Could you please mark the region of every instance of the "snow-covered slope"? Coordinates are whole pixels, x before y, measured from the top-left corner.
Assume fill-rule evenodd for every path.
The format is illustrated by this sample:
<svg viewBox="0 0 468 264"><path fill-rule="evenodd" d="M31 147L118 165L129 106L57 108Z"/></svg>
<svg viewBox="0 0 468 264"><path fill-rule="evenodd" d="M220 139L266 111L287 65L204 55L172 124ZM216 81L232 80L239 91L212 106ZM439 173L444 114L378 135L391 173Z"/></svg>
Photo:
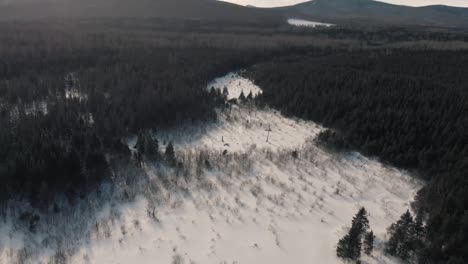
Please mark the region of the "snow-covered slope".
<svg viewBox="0 0 468 264"><path fill-rule="evenodd" d="M408 208L410 200L422 185L406 172L389 167L356 153L334 154L322 149L313 141L322 127L312 122L286 118L279 113L268 109L258 110L248 104L219 111L219 121L212 124L192 125L168 131L157 131L156 135L162 144L173 140L179 160L184 168L172 169L146 163L143 167L145 178L130 177L115 184L121 188L103 207L91 202L96 217L81 220L84 224L74 223L68 228L65 223L54 222L55 228L74 235L73 230L81 225L82 238L52 243L58 240L43 226L41 234L34 237L38 241L47 241L50 248L39 253L33 250L28 251L34 257L30 263L57 257L56 248L60 249L65 260L74 263L266 263L342 263L335 255L335 245L350 223L352 217L362 205L370 212L370 224L377 237L377 250L372 257L365 257L363 263L395 263L395 261L383 255L381 242L385 236L386 228ZM0 262L8 263L19 255L10 252L21 252L27 238L18 234L13 225L3 226L0 247ZM228 88L231 97L241 89L261 92L260 88L236 74L230 74L207 85L219 89ZM88 216L86 209L79 207L74 214ZM129 146L134 146L134 140L130 140ZM128 200L128 196L137 198Z"/></svg>
<svg viewBox="0 0 468 264"><path fill-rule="evenodd" d="M179 185L189 192L188 196L172 193L164 194L166 206L156 209L157 222L147 216L147 200L143 198L131 205L126 206L124 216L114 227L118 231L120 225L131 231L132 235L124 235L119 232L111 238L92 242L77 255L78 263L81 255L85 255L100 263L130 263L134 261L141 263L286 263L341 263L335 256L335 245L359 207L365 206L371 214L371 225L378 238L378 244L384 238L386 228L408 208L408 203L420 186L408 173L387 167L374 160L368 159L357 153L339 154L328 153L316 145L313 139L322 128L311 122L289 119L272 110L258 110L243 106L221 112L219 123L158 132L157 137L164 142L173 141L185 163L189 163L198 151L206 151L206 156L212 166L202 178L192 181L180 180ZM259 88L237 74L230 74L207 85L219 89L228 88L231 99L240 94L240 90L262 92ZM379 251L371 258L366 259L367 263L394 263ZM266 143L267 131L266 127L271 125L270 141ZM224 156L220 153L226 149L233 154ZM300 157L295 159L291 154L295 149ZM137 218L139 222L138 228L134 223ZM159 182L158 176L151 180Z"/></svg>

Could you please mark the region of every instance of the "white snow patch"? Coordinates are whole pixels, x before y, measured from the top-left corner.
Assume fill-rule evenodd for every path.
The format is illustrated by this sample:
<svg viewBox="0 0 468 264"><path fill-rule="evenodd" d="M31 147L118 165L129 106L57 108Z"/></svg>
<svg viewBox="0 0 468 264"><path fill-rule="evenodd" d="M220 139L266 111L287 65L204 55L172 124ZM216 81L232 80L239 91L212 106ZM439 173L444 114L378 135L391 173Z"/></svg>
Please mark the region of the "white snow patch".
<svg viewBox="0 0 468 264"><path fill-rule="evenodd" d="M292 19L288 19L288 24L293 26L304 27L310 27L314 28L319 27L330 27L337 26L334 24L324 23L311 21L300 19L296 19L290 18Z"/></svg>
<svg viewBox="0 0 468 264"><path fill-rule="evenodd" d="M88 95L82 92L81 91L81 87L79 79L76 73L72 72L66 75L64 81L65 79L65 98L68 99L76 99L80 101L83 101L88 100Z"/></svg>
<svg viewBox="0 0 468 264"><path fill-rule="evenodd" d="M225 76L218 78L208 84L207 88L209 89L214 88L223 91L224 88L227 88L228 92L228 99L238 99L242 91L246 97L251 92L254 99L257 96L262 93L262 90L250 80L242 77L237 73L230 73Z"/></svg>
<svg viewBox="0 0 468 264"><path fill-rule="evenodd" d="M11 120L15 120L19 119L20 113L20 109L22 109L24 114L29 116L46 115L49 113L48 104L46 100L42 100L40 101L35 101L29 104L21 105L21 108L20 107L19 105L14 105L10 108L10 112L9 112Z"/></svg>
<svg viewBox="0 0 468 264"><path fill-rule="evenodd" d="M299 119L292 119L286 118L276 111L270 110L255 110L249 107L242 107L232 106L232 109L227 110L218 113L218 122L214 124L206 124L186 126L177 129L157 131L155 136L161 141L166 142L173 141L176 147L183 149L197 149L204 148L217 151L241 152L245 152L251 149L272 150L295 150L303 147L307 140L314 138L322 129L319 125ZM136 137L128 144L133 147L136 142Z"/></svg>

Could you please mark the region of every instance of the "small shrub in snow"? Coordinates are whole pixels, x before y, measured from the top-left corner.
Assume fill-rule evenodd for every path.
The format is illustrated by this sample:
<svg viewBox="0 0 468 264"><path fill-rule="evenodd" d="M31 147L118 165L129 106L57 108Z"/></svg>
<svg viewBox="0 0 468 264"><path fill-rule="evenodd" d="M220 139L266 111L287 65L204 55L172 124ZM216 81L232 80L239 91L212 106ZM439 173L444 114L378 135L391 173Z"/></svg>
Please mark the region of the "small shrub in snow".
<svg viewBox="0 0 468 264"><path fill-rule="evenodd" d="M173 256L173 259L171 264L184 264L185 262L183 256L179 255L181 254L177 254Z"/></svg>

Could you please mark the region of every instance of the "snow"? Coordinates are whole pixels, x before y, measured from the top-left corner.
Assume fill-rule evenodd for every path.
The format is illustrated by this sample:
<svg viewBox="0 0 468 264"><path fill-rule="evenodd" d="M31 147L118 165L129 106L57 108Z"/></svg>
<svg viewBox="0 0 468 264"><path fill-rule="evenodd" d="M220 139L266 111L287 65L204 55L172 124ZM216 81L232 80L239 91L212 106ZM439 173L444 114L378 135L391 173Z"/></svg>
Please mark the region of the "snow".
<svg viewBox="0 0 468 264"><path fill-rule="evenodd" d="M207 85L208 89L214 88L222 91L224 88L228 88L228 99L237 99L241 94L242 91L246 97L251 92L254 99L258 95L262 93L262 90L257 86L250 80L242 77L237 73L232 73L226 74L226 76L218 78L213 81Z"/></svg>
<svg viewBox="0 0 468 264"><path fill-rule="evenodd" d="M22 106L25 115L32 116L42 115L46 115L49 113L49 109L48 104L46 100L42 100L40 101L35 101L29 104L26 104ZM18 105L12 105L10 109L9 115L12 120L16 120L19 118L20 114L20 106Z"/></svg>
<svg viewBox="0 0 468 264"><path fill-rule="evenodd" d="M80 101L84 101L88 100L88 95L80 91L81 87L79 79L76 73L72 72L65 75L65 98L68 99L76 99Z"/></svg>
<svg viewBox="0 0 468 264"><path fill-rule="evenodd" d="M190 149L194 150L203 148L221 152L225 150L232 152L245 152L251 149L274 150L284 150L288 149L293 150L302 148L306 142L314 137L321 131L321 127L313 123L297 119L291 119L285 118L275 111L269 110L250 110L250 108L240 108L234 105L232 109L218 114L219 122L212 124L183 126L177 129L157 131L156 136L160 141L165 142L173 141L176 146L180 149ZM136 143L136 137L128 144L132 146Z"/></svg>
<svg viewBox="0 0 468 264"><path fill-rule="evenodd" d="M288 19L288 24L293 26L304 27L310 27L314 28L319 27L330 27L337 26L334 24L324 23L311 21L300 19L294 19L290 18L292 19Z"/></svg>
<svg viewBox="0 0 468 264"><path fill-rule="evenodd" d="M82 204L97 210L93 219L87 211L73 211L74 219L73 224L53 222L58 230L81 232L85 234L82 239L71 234L68 259L70 263L239 263L298 263L343 263L336 256L335 245L349 227L352 217L363 205L370 214L370 225L376 235L376 251L372 257L363 256L363 263L397 263L397 261L384 255L382 249L387 227L409 208L409 203L422 184L407 172L390 167L356 153L332 153L319 146L314 139L323 128L313 122L288 118L271 109L257 109L251 105L242 105L218 111L219 120L215 123L187 125L176 129L155 131L162 147L170 141L174 142L178 159L186 166L189 176L177 176L177 170L145 163L143 167L146 177L131 177L118 184L124 191L101 206L93 199ZM8 253L22 248L25 238L10 225L0 225L0 263L9 263L13 254ZM237 74L231 73L208 84L207 89L227 87L231 99L242 91L262 92L260 88ZM48 246L44 253L36 255L31 263L47 262L54 253ZM136 199L127 202L125 198L128 192L137 194ZM50 227L38 229L48 231L41 235L48 238ZM129 139L129 147L134 146L136 138ZM211 165L199 167L205 160ZM298 157L293 158L292 151L297 151ZM266 139L269 128L271 128L269 140ZM46 241L41 237L33 241Z"/></svg>
<svg viewBox="0 0 468 264"><path fill-rule="evenodd" d="M156 137L164 143L173 140L179 156L186 156L197 151L211 151L212 155L222 157L221 151L227 150L231 153L245 155L237 160L228 158L230 165L209 171L206 179L211 187L209 192L200 189L197 183L186 183L190 193L189 197L177 198L167 204L173 205L157 209L158 224L145 215L146 202L143 198L127 209L129 219L122 220L124 225L130 226L132 219L146 219L146 222L140 222L142 230L128 240L122 245L117 242L119 237L90 244L83 252L92 252L92 259L100 263L130 263L133 259L138 262L175 263L174 259L183 260L187 263L309 263L313 261L321 263L342 263L335 256L335 244L342 235L360 206L365 206L370 213L371 225L380 242L384 239L387 227L407 209L412 198L422 185L406 172L387 167L378 162L356 153L332 154L320 148L313 140L323 128L315 123L297 119L286 118L276 111L254 109L250 106L235 107L219 112L219 120L216 124L192 125L172 130L156 132ZM229 98L236 98L241 90L262 92L260 88L238 75L231 73L208 84L208 89L227 87L229 91ZM379 249L375 256L365 258L363 263L395 263L392 259L382 255L382 245L378 245ZM295 159L290 155L293 150L298 150L299 158ZM266 142L267 130L271 126L269 142ZM232 171L230 166L247 168ZM134 146L135 138L128 145Z"/></svg>
<svg viewBox="0 0 468 264"><path fill-rule="evenodd" d="M178 255L188 263L279 263L342 263L335 256L335 244L360 206L365 206L371 215L370 219L371 225L379 240L384 238L385 229L408 207L408 203L419 185L403 172L385 167L375 161L369 160L357 154L350 154L335 158L312 147L310 154L314 156L295 160L279 156L272 160L261 159L255 154L252 169L240 174L228 174L224 171L214 172L206 178L213 186L212 191L199 190L199 186L188 184L189 198L175 196L167 200L167 206L157 209L157 222L147 216L147 200L143 198L134 203L122 208L123 218L114 223L112 237L93 241L76 255L74 262L79 264L85 255L96 263L170 263ZM381 254L380 248L373 258L366 258L364 263L395 263ZM122 225L129 231L125 236L120 232ZM140 222L135 228L135 219Z"/></svg>

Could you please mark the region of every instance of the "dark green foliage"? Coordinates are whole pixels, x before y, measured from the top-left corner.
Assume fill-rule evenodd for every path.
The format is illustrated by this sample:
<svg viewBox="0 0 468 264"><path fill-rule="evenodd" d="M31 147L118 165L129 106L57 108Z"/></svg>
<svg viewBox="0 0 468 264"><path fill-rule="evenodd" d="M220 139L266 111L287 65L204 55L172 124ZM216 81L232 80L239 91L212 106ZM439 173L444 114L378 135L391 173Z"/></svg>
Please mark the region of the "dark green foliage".
<svg viewBox="0 0 468 264"><path fill-rule="evenodd" d="M361 208L352 221L352 226L348 232L343 238L339 240L337 247L337 256L344 259L353 260L358 260L361 255L362 241L364 236L366 232L369 227L369 222L367 216L367 212L365 208Z"/></svg>
<svg viewBox="0 0 468 264"><path fill-rule="evenodd" d="M390 226L388 230L389 239L386 245L386 251L391 255L396 256L400 258L405 261L415 261L417 258L417 253L422 249L424 236L421 232L422 228L421 223L416 223L413 218L409 211L405 212L398 221Z"/></svg>
<svg viewBox="0 0 468 264"><path fill-rule="evenodd" d="M229 91L228 91L227 87L224 87L222 93L222 95L225 101L226 101L229 95Z"/></svg>
<svg viewBox="0 0 468 264"><path fill-rule="evenodd" d="M238 99L240 103L244 103L246 100L245 94L244 93L242 89L240 96L239 94L239 98Z"/></svg>
<svg viewBox="0 0 468 264"><path fill-rule="evenodd" d="M159 160L160 155L159 152L159 143L157 139L153 137L152 133L150 131L146 131L146 132L140 134L138 137L136 146L135 146L137 150L140 157L146 157L152 160Z"/></svg>
<svg viewBox="0 0 468 264"><path fill-rule="evenodd" d="M249 75L264 91L257 99L261 103L281 109L283 113L313 120L331 128L319 135L319 140L339 149L351 149L358 150L369 156L378 156L384 161L402 168L416 169L424 179L430 180L416 198L415 206L423 210L427 218L426 249L421 250L426 263L447 263L452 257L455 261L461 258L468 263L468 233L459 231L458 227L468 226L468 219L464 216L468 206L468 134L465 129L468 125L468 90L466 85L468 78L468 51L416 50L395 49L387 51L363 51L317 56L313 54L279 59L253 67Z"/></svg>
<svg viewBox="0 0 468 264"><path fill-rule="evenodd" d="M65 193L70 197L78 197L96 186L112 174L111 162L117 158L130 159L130 152L125 139L129 136L143 131L216 118L214 108L224 104L223 95L218 91L207 91L206 84L214 78L232 70L248 65L277 51L272 49L247 49L252 41L246 41L235 48L225 45L240 36L224 32L219 35L218 43L209 43L200 28L212 24L205 22L190 23L159 20L131 19L124 21L98 18L61 24L46 20L33 23L20 23L10 22L0 23L0 147L0 201L16 196L31 199L37 205L50 200L57 193ZM158 142L146 132L139 134L138 153L149 159L158 160ZM210 29L210 40L217 30L228 30L217 23L215 28ZM70 89L81 96L69 97ZM46 104L46 113L36 106ZM192 40L193 33L197 36L196 41Z"/></svg>
<svg viewBox="0 0 468 264"><path fill-rule="evenodd" d="M373 250L374 248L374 244L375 236L372 230L365 234L364 241L364 251L366 255L372 255Z"/></svg>
<svg viewBox="0 0 468 264"><path fill-rule="evenodd" d="M252 91L250 91L246 98L247 101L249 101L253 100L253 96Z"/></svg>
<svg viewBox="0 0 468 264"><path fill-rule="evenodd" d="M296 159L300 156L299 155L297 150L293 150L295 151L292 151L291 156L295 159Z"/></svg>
<svg viewBox="0 0 468 264"><path fill-rule="evenodd" d="M177 161L176 160L175 152L174 147L172 142L169 142L167 146L166 145L165 155L165 159L167 163L171 166L175 166Z"/></svg>

